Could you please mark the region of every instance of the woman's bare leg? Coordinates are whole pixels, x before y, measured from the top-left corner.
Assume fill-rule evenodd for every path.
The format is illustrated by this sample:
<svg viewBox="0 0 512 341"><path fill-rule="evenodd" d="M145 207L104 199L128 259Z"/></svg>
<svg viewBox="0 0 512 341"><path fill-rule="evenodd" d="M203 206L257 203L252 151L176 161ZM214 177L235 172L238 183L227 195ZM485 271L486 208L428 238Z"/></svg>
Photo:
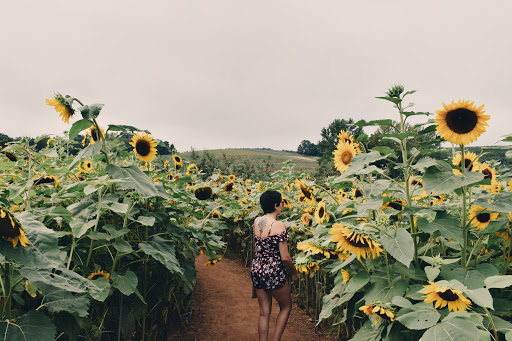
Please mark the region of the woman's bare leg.
<svg viewBox="0 0 512 341"><path fill-rule="evenodd" d="M280 341L288 320L291 310L292 303L291 298L290 288L288 283L286 282L284 286L276 289L270 290L270 294L276 299L280 307L280 311L278 315L276 320L276 324L273 341Z"/></svg>
<svg viewBox="0 0 512 341"><path fill-rule="evenodd" d="M272 297L269 292L262 289L256 289L257 298L259 303L260 311L258 323L258 327L259 341L267 341L268 339L269 323L272 305Z"/></svg>

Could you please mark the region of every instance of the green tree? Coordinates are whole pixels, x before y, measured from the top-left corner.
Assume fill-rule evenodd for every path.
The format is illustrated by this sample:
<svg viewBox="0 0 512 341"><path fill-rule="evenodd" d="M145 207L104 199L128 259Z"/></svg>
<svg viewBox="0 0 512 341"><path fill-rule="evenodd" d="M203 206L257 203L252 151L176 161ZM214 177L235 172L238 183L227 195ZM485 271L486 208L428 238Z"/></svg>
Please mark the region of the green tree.
<svg viewBox="0 0 512 341"><path fill-rule="evenodd" d="M308 140L303 140L298 147L297 152L302 155L309 156L319 156L319 150L317 145L313 143Z"/></svg>

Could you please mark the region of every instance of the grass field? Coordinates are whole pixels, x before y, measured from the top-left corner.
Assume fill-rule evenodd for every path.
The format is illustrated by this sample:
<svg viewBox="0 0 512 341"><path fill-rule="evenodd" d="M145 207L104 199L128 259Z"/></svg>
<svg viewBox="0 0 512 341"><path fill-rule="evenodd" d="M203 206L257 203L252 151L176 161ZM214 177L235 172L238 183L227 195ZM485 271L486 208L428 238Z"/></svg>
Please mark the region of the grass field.
<svg viewBox="0 0 512 341"><path fill-rule="evenodd" d="M310 172L314 171L318 168L317 157L313 157L303 156L295 152L271 150L272 149L214 149L210 150L200 150L194 152L201 158L207 152L216 159L222 160L226 159L234 165L238 165L248 161L260 163L266 166L268 164L272 171L281 168L283 162L290 161L291 164L294 165L296 170L304 170ZM185 160L191 160L192 152L186 152L181 154Z"/></svg>

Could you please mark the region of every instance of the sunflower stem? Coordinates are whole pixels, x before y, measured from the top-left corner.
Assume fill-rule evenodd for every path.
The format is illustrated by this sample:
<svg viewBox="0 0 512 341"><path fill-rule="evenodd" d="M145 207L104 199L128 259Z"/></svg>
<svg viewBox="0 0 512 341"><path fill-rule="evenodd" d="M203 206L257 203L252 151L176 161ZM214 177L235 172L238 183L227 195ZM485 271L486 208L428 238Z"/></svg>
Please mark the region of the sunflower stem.
<svg viewBox="0 0 512 341"><path fill-rule="evenodd" d="M4 295L4 302L2 315L3 319L10 319L11 315L11 302L10 293L11 289L10 276L11 276L10 271L10 264L6 262L4 271L5 277L5 288L3 293Z"/></svg>
<svg viewBox="0 0 512 341"><path fill-rule="evenodd" d="M103 151L105 155L107 164L108 165L110 164L110 160L108 151L108 147L107 145L105 136L101 130L95 118L92 120L98 132L101 137L102 142L103 146Z"/></svg>
<svg viewBox="0 0 512 341"><path fill-rule="evenodd" d="M467 211L466 202L466 193L467 187L463 185L462 190L462 208L461 223L463 235L463 243L461 253L461 263L462 267L467 267L467 257L468 233L468 227L466 224L466 209ZM460 143L461 154L462 160L460 168L463 176L465 172L465 160L464 145Z"/></svg>
<svg viewBox="0 0 512 341"><path fill-rule="evenodd" d="M499 340L498 335L494 322L490 313L486 307L482 307L485 311L488 318L491 323L493 330L493 332L495 340Z"/></svg>
<svg viewBox="0 0 512 341"><path fill-rule="evenodd" d="M389 269L388 254L389 253L385 252L385 259L386 263L387 277L388 283L391 287L390 273Z"/></svg>
<svg viewBox="0 0 512 341"><path fill-rule="evenodd" d="M32 179L32 155L30 151L30 144L29 146L30 139L27 139L26 144L26 148L28 155L28 175L27 179L30 180ZM24 206L24 211L29 211L31 207L30 202L30 194L31 188L29 188L25 190Z"/></svg>
<svg viewBox="0 0 512 341"><path fill-rule="evenodd" d="M68 256L67 269L69 270L72 257L72 255L74 251L74 249L76 242L74 237L72 237L72 241L69 257Z"/></svg>
<svg viewBox="0 0 512 341"><path fill-rule="evenodd" d="M102 194L100 189L98 192L98 202L97 211L96 222L93 230L96 231L98 226L101 213ZM87 268L90 261L93 249L93 246L94 240L91 240L88 254L86 264L85 263L86 268Z"/></svg>

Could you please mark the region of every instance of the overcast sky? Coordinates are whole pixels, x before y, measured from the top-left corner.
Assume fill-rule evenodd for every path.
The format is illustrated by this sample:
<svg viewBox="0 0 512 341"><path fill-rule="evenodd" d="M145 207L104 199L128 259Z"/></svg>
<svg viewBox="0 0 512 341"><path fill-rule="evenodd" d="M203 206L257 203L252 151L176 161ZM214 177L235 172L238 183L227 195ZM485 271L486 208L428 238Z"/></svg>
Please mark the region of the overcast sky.
<svg viewBox="0 0 512 341"><path fill-rule="evenodd" d="M433 112L454 99L472 99L478 106L484 104L490 117L488 130L472 145L490 145L512 131L509 99L512 93L511 1L333 1L225 0L139 1L15 0L2 3L0 14L0 132L13 136L52 134L61 135L70 128L44 100L57 92L79 98L86 104L101 103L105 106L99 118L100 125L125 124L151 131L154 137L174 143L179 151L237 147L260 147L295 150L303 139L318 143L321 129L337 118L371 119L398 118L390 103L374 98L385 94L386 89L398 82L417 92L408 99L416 103L412 110Z"/></svg>

